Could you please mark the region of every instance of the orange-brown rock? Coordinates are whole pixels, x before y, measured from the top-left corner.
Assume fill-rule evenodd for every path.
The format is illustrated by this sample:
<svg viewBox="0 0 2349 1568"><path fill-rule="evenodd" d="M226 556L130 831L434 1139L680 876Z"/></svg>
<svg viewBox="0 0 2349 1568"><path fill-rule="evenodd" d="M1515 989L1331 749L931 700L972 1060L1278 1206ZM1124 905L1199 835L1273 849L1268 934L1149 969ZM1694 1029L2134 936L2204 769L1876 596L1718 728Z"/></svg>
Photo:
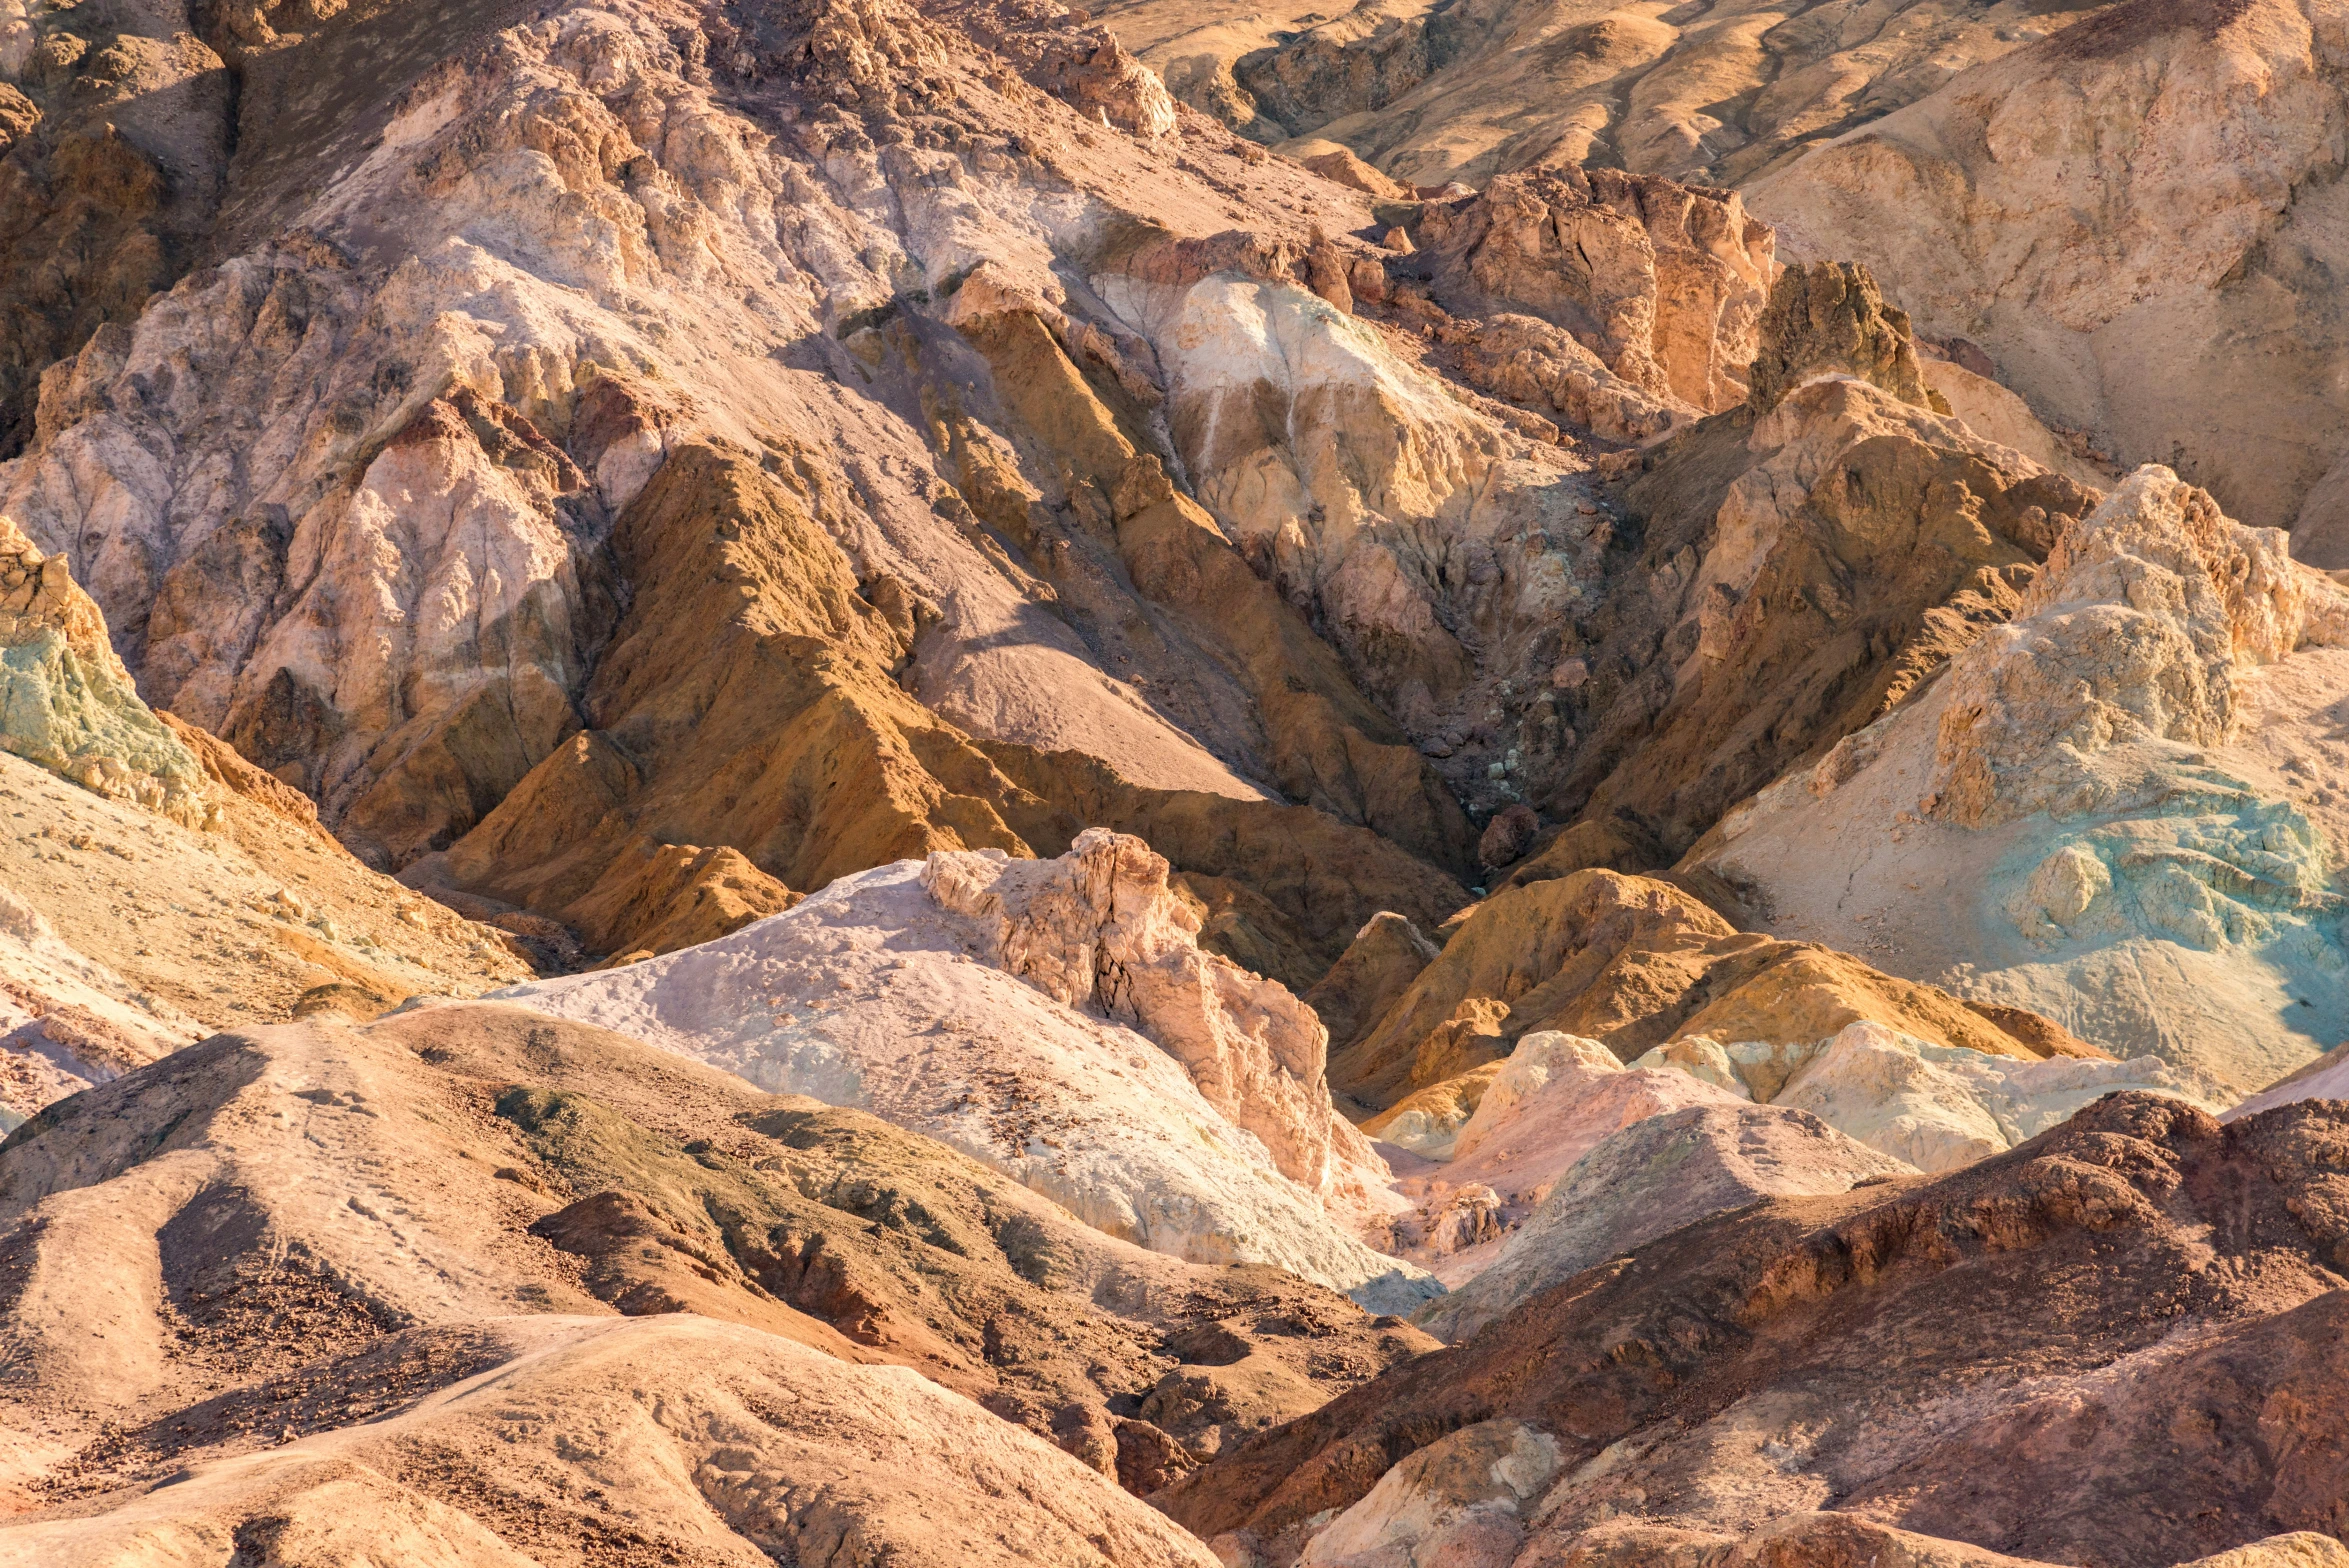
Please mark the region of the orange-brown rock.
<svg viewBox="0 0 2349 1568"><path fill-rule="evenodd" d="M2092 509L2095 493L1860 379L1833 378L1800 386L1759 419L1744 409L1708 422L1651 451L1621 492L1637 543L1617 565L1607 599L1571 652L1586 675L1562 694L1561 714L1581 740L1531 799L1556 818L1637 812L1667 855L1678 857L1736 801L1885 712L1983 630L2008 618L2064 524Z"/></svg>
<svg viewBox="0 0 2349 1568"><path fill-rule="evenodd" d="M1908 403L1948 415L1950 407L1926 386L1907 314L1886 303L1875 278L1864 265L1827 261L1786 266L1774 283L1759 328L1759 350L1748 373L1749 403L1764 415L1807 380L1837 374L1858 377Z"/></svg>
<svg viewBox="0 0 2349 1568"><path fill-rule="evenodd" d="M1330 1054L1332 1088L1358 1104L1383 1110L1412 1093L1507 1054L1518 1038L1535 1030L1557 1030L1602 1041L1626 1061L1681 1035L1778 1043L1813 1043L1856 1021L1878 1022L1937 1044L2033 1059L2060 1048L2059 1031L2010 1032L1937 988L1895 978L1831 949L1740 932L1690 894L1663 881L1593 869L1505 890L1483 901L1365 1037Z"/></svg>
<svg viewBox="0 0 2349 1568"><path fill-rule="evenodd" d="M1734 407L1745 397L1744 370L1759 345L1757 331L1776 265L1770 228L1748 217L1738 196L1608 169L1569 168L1497 178L1472 200L1455 207L1432 203L1413 231L1431 266L1435 299L1456 314L1516 311L1548 321L1572 333L1623 381L1706 414Z"/></svg>

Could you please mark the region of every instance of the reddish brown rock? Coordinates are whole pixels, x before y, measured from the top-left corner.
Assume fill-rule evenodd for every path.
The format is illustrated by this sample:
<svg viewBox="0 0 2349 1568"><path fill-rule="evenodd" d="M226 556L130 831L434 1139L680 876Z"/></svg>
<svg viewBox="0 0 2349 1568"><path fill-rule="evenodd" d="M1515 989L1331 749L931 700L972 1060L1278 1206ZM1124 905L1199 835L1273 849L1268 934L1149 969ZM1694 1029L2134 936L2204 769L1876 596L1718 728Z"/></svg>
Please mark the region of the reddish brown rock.
<svg viewBox="0 0 2349 1568"><path fill-rule="evenodd" d="M1295 1550L1331 1516L1360 1502L1398 1461L1473 1423L1517 1421L1555 1445L1558 1476L1528 1528L1541 1563L1628 1560L1577 1551L1610 1538L1607 1518L1625 1510L1736 1536L1760 1521L1829 1507L1881 1525L2034 1560L2107 1562L2134 1568L2183 1562L2288 1531L2349 1532L2349 1426L2329 1387L2345 1373L2349 1301L2336 1283L2349 1241L2349 1200L2338 1172L2349 1151L2349 1116L2338 1103L2303 1102L2223 1127L2179 1102L2134 1093L2110 1098L2019 1149L1942 1179L1863 1186L1845 1196L1771 1201L1655 1240L1532 1299L1467 1344L1400 1369L1181 1481L1159 1503L1196 1532ZM1775 1552L1769 1562L1862 1560Z"/></svg>

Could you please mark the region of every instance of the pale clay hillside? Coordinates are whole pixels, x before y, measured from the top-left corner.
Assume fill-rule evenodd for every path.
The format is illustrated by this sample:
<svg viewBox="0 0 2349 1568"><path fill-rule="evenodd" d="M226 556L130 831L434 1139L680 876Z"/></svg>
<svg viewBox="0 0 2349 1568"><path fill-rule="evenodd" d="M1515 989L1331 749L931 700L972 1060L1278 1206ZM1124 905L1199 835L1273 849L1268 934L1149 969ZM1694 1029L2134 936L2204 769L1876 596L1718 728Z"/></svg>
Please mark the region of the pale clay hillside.
<svg viewBox="0 0 2349 1568"><path fill-rule="evenodd" d="M0 1568L2349 1568L2349 321L2348 6L2337 0L1691 4L1117 0L1096 13L1028 0L0 0Z"/></svg>

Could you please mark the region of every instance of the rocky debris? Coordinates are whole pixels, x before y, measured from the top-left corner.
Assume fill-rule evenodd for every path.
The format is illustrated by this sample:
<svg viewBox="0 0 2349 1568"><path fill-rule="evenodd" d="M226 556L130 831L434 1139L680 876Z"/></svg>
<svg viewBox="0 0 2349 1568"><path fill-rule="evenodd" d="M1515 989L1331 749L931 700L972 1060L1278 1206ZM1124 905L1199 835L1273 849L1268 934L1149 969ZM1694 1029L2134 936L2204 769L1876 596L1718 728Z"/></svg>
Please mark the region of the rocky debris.
<svg viewBox="0 0 2349 1568"><path fill-rule="evenodd" d="M0 1528L0 1559L73 1565L115 1563L161 1532L268 1540L278 1553L522 1564L569 1538L618 1537L652 1550L792 1558L841 1546L923 1563L1207 1566L1216 1560L1184 1532L1047 1442L899 1369L854 1367L755 1329L685 1316L608 1323L546 1320L506 1331L499 1377L374 1422L296 1439L263 1454L228 1460L161 1495L134 1495L92 1518ZM589 1447L588 1433L625 1443L624 1455ZM813 1495L816 1505L794 1511L784 1499Z"/></svg>
<svg viewBox="0 0 2349 1568"><path fill-rule="evenodd" d="M43 553L6 515L0 515L0 648L8 655L0 668L0 746L104 797L131 801L185 827L202 828L215 814L205 801L203 773L180 739L146 707L108 637L106 624L97 607L72 579L65 556Z"/></svg>
<svg viewBox="0 0 2349 1568"><path fill-rule="evenodd" d="M2167 462L2251 524L2295 528L2320 566L2349 565L2322 481L2342 457L2329 433L2342 425L2344 392L2331 377L2344 325L2328 294L2305 281L2344 255L2332 218L2293 195L2314 170L2329 169L2349 111L2340 89L2341 42L2301 0L2182 7L2144 1L2071 13L2071 24L1951 81L1935 75L1927 96L1746 186L1748 200L1805 258L1848 257L1869 266L1928 335L1970 339L2041 416L2129 466ZM2211 176L2206 137L2223 124L2230 139Z"/></svg>
<svg viewBox="0 0 2349 1568"><path fill-rule="evenodd" d="M1861 1144L1808 1112L1789 1108L1705 1104L1651 1116L1606 1136L1580 1156L1509 1235L1492 1261L1448 1295L1422 1308L1416 1320L1448 1343L1463 1343L1518 1303L1685 1225L1771 1197L1840 1194L1861 1184L1914 1174L1910 1165Z"/></svg>
<svg viewBox="0 0 2349 1568"><path fill-rule="evenodd" d="M1851 1516L1856 1534L1884 1526L1948 1542L1951 1562L1980 1547L2039 1561L2185 1562L2292 1531L2340 1534L2342 1416L2322 1392L2339 1373L2343 1301L2332 1266L2346 1223L2333 1171L2349 1129L2339 1104L2308 1101L2222 1125L2175 1099L2125 1093L2105 1099L2022 1147L1947 1176L1859 1187L1844 1195L1774 1199L1661 1236L1526 1301L1464 1345L1411 1363L1221 1457L1157 1499L1167 1512L1237 1560L1293 1561L1314 1533L1366 1498L1395 1465L1447 1433L1514 1420L1557 1444L1555 1474L1536 1516L1516 1520L1536 1561L1569 1562L1584 1532L1633 1530L1618 1514L1665 1520L1723 1550L1760 1527L1829 1509ZM2018 1445L2075 1442L2098 1433L2092 1464L2017 1465ZM1657 1561L1651 1540L1601 1561ZM2292 1433L2290 1444L2251 1437L2263 1418ZM1814 1536L1821 1562L1863 1561ZM2191 1431L2175 1425L2180 1407L2202 1413Z"/></svg>
<svg viewBox="0 0 2349 1568"><path fill-rule="evenodd" d="M170 1485L174 1521L276 1515L278 1536L367 1542L403 1518L450 1533L470 1562L617 1531L655 1548L800 1550L826 1527L922 1561L1200 1561L1197 1546L1118 1494L1120 1468L1146 1455L1177 1471L1428 1346L1426 1337L1267 1269L1194 1269L1105 1238L976 1163L868 1116L781 1098L615 1036L512 1008L442 1003L359 1030L319 1022L217 1037L37 1117L0 1154L0 1224L22 1285L7 1309L9 1340L39 1373L12 1398L31 1452L6 1475L13 1507L0 1558L99 1562L153 1524L154 1490ZM1248 1413L1216 1426L1178 1396L1204 1375ZM825 1487L831 1513L755 1502L785 1481ZM644 1388L683 1419L628 1425ZM486 1373L504 1393L494 1413L457 1385ZM515 1463L513 1413L528 1406L531 1462ZM872 1451L892 1454L891 1477L867 1476ZM1013 1555L973 1557L982 1535ZM673 1497L664 1476L703 1477ZM922 1532L963 1530L961 1549Z"/></svg>
<svg viewBox="0 0 2349 1568"><path fill-rule="evenodd" d="M1396 1562L1503 1562L1511 1559L1524 1538L1517 1516L1532 1510L1559 1467L1559 1445L1549 1434L1522 1422L1503 1419L1466 1426L1418 1449L1387 1471L1372 1491L1310 1538L1299 1568L1381 1568Z"/></svg>
<svg viewBox="0 0 2349 1568"><path fill-rule="evenodd" d="M1560 327L1623 382L1699 414L1724 411L1745 399L1744 368L1756 356L1758 329L1776 268L1772 230L1748 217L1738 196L1605 169L1567 168L1496 179L1469 203L1429 205L1412 231L1436 300L1457 315L1515 312Z"/></svg>
<svg viewBox="0 0 2349 1568"><path fill-rule="evenodd" d="M2008 623L1957 656L1933 688L1742 806L1684 863L1740 888L1774 931L1838 945L1982 1001L2035 1008L2084 1040L2124 1055L2151 1054L2206 1073L2240 1096L2289 1072L2338 1040L2349 1005L2327 877L2341 825L2316 782L2342 680L2339 588L2289 560L2282 534L2241 527L2165 469L2142 469L2066 533Z"/></svg>
<svg viewBox="0 0 2349 1568"><path fill-rule="evenodd" d="M1450 941L1358 1043L1332 1053L1330 1075L1337 1092L1364 1106L1385 1110L1404 1095L1504 1055L1529 1032L1555 1030L1602 1040L1625 1061L1682 1035L1808 1043L1860 1020L1882 1023L1942 1044L2030 1059L2045 1049L2004 1030L1940 990L1884 975L1839 952L1738 931L1719 915L1670 883L1594 869L1505 890L1478 904Z"/></svg>
<svg viewBox="0 0 2349 1568"><path fill-rule="evenodd" d="M1495 814L1479 839L1478 860L1489 870L1498 870L1522 859L1530 849L1540 830L1540 819L1532 809L1520 803L1516 803Z"/></svg>
<svg viewBox="0 0 2349 1568"><path fill-rule="evenodd" d="M500 999L603 1026L736 1072L763 1087L868 1110L988 1163L1111 1235L1191 1261L1271 1263L1387 1310L1414 1305L1439 1289L1413 1268L1374 1249L1399 1201L1386 1192L1384 1165L1328 1103L1320 1025L1287 991L1194 948L1187 908L1165 888L1166 863L1137 842L1095 829L1053 863L948 853L841 878L791 910L715 942L599 974L564 977L499 993Z"/></svg>
<svg viewBox="0 0 2349 1568"><path fill-rule="evenodd" d="M1220 724L1287 796L1372 827L1440 866L1459 867L1469 860L1472 834L1458 806L1402 728L1374 705L1294 606L1258 576L1203 506L1176 486L1151 430L1165 416L1162 364L1146 374L1128 360L1164 360L1120 317L1108 329L1071 321L1047 296L1007 284L997 269L986 266L956 292L948 313L956 328L990 364L1008 432L1038 454L1037 467L1053 474L1077 527L1038 534L1034 520L1006 521L1014 538L1037 553L1060 607L1080 624L1133 623L1141 613L1152 663L1184 646L1231 685L1226 696L1255 722ZM1289 296L1308 283L1346 308L1344 272L1332 243L1317 229L1302 250L1239 231L1196 243L1148 243L1093 281L1105 296L1124 304L1201 286L1200 270L1232 265ZM1191 452L1185 459L1194 473L1214 458ZM1092 751L1125 764L1118 748L1094 745ZM1189 428L1179 420L1168 428L1179 445ZM1332 326L1333 318L1306 322L1309 334ZM1179 700L1191 707L1210 694L1196 690Z"/></svg>
<svg viewBox="0 0 2349 1568"><path fill-rule="evenodd" d="M1748 373L1750 403L1757 413L1768 415L1793 390L1824 375L1848 375L1866 381L1902 401L1947 415L1952 409L1926 386L1907 314L1886 304L1876 280L1864 266L1843 262L1790 265L1778 274L1759 328L1760 349Z"/></svg>

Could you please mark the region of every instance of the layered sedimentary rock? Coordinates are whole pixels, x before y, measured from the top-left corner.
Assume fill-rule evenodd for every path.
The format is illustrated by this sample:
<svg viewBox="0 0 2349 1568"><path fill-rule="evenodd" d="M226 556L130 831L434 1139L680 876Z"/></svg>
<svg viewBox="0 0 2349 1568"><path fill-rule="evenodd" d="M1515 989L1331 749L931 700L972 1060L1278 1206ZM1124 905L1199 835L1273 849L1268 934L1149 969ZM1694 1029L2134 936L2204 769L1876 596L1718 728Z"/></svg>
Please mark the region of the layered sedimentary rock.
<svg viewBox="0 0 2349 1568"><path fill-rule="evenodd" d="M790 911L714 943L596 975L575 976L499 993L526 1006L598 1024L735 1071L764 1088L865 1108L995 1166L1107 1233L1197 1262L1267 1262L1389 1308L1412 1305L1438 1288L1379 1250L1394 1209L1384 1164L1329 1102L1322 1026L1285 988L1196 949L1194 915L1166 886L1167 863L1136 840L1090 829L1068 855L1047 863L952 851L839 879Z"/></svg>
<svg viewBox="0 0 2349 1568"><path fill-rule="evenodd" d="M860 1113L761 1094L738 1080L608 1034L516 1009L442 1003L358 1030L323 1020L216 1038L42 1115L0 1153L0 1221L19 1284L6 1307L9 1340L34 1374L9 1392L9 1562L105 1562L165 1540L262 1539L334 1555L394 1552L406 1560L521 1561L583 1538L622 1536L653 1552L814 1554L846 1543L916 1561L1207 1562L1198 1545L1130 1498L1217 1451L1227 1427L1283 1419L1427 1344L1412 1331L1376 1327L1340 1297L1265 1270L1198 1270L1104 1237L975 1162Z"/></svg>
<svg viewBox="0 0 2349 1568"><path fill-rule="evenodd" d="M1873 383L1844 372L1801 382L1761 415L1741 410L1656 448L1623 497L1641 526L1638 551L1573 642L1559 716L1585 738L1530 798L1557 817L1602 817L1626 808L1645 820L1666 854L1677 855L1744 795L1767 784L1784 768L1877 718L1989 625L2006 620L2065 524L2091 510L2095 493ZM1800 347L1772 342L1771 349L1807 357Z"/></svg>
<svg viewBox="0 0 2349 1568"><path fill-rule="evenodd" d="M1828 142L1748 188L1748 198L1804 258L1865 261L1929 335L1970 339L2048 422L2074 429L2125 465L2167 462L2248 523L2302 529L2313 560L2346 565L2337 482L2343 393L2331 373L2344 328L2324 276L2341 266L2333 151L2349 118L2340 83L2342 43L2326 7L2285 0L2186 8L2137 2L2106 8L1943 86L1922 101Z"/></svg>
<svg viewBox="0 0 2349 1568"><path fill-rule="evenodd" d="M649 4L515 21L386 7L235 31L240 142L205 265L125 324L61 340L29 444L0 473L0 493L36 542L75 561L149 699L207 727L319 802L325 823L377 866L403 869L451 848L516 792L583 831L555 842L496 824L497 864L467 887L436 862L414 880L633 941L578 903L623 853L735 849L793 890L830 874L797 853L810 768L859 771L883 821L841 835L857 867L938 847L1060 847L1081 823L999 823L1029 804L970 749L974 738L1049 756L1110 757L1131 788L1249 803L1281 795L1383 833L1439 867L1466 867L1473 833L1404 734L1165 476L1183 462L1157 415L1166 379L1148 335L1053 270L1108 279L1138 265L1137 234L1182 244L1226 232L1287 261L1267 276L1302 286L1315 234L1362 227L1364 199L1175 114L1158 85L1109 39L1027 6L979 6L936 19L899 5L838 21L783 4L706 32ZM780 656L802 677L787 704L753 724L732 708L759 659ZM991 360L983 299L1023 301L1029 357ZM698 671L656 646L688 626L719 655ZM301 88L317 78L361 83L331 105ZM1349 925L1410 891L1389 887Z"/></svg>
<svg viewBox="0 0 2349 1568"><path fill-rule="evenodd" d="M2345 827L2323 775L2331 755L2329 712L2342 688L2343 597L2334 583L2292 562L2283 534L2242 527L2166 469L2146 468L2066 533L2008 624L1958 656L1935 686L1735 812L1689 859L1740 889L1771 930L1835 943L1980 1001L2036 1008L2081 1037L2123 1054L2154 1053L2248 1093L2336 1042L2349 966L2339 948L2330 878Z"/></svg>
<svg viewBox="0 0 2349 1568"><path fill-rule="evenodd" d="M1914 1560L1964 1561L1983 1549L2029 1560L2161 1565L2197 1559L2290 1531L2341 1532L2344 1450L2339 1407L2321 1391L2338 1372L2344 1299L2331 1268L2345 1224L2335 1168L2346 1129L2341 1105L2307 1101L2222 1125L2174 1099L2120 1094L2014 1151L1933 1181L1862 1186L1845 1195L1775 1199L1653 1240L1530 1299L1465 1345L1419 1360L1221 1458L1159 1500L1233 1561L1289 1562L1369 1500L1399 1464L1468 1433L1505 1433L1487 1452L1539 1449L1539 1463L1488 1518L1502 1538L1456 1561L1650 1561L1670 1541L1693 1561L1860 1561L1894 1543L1883 1527L1931 1538ZM1766 1527L1801 1541L1821 1508L1846 1516L1856 1558L1769 1550ZM2093 1463L2016 1464L2015 1454L2093 1434ZM1622 1512L1670 1519L1681 1534L1626 1543ZM1754 1538L1756 1559L1735 1557L1739 1538ZM1503 1479L1488 1462L1458 1474ZM2159 1510L2119 1504L2155 1495Z"/></svg>
<svg viewBox="0 0 2349 1568"><path fill-rule="evenodd" d="M185 827L202 828L211 813L205 800L203 772L190 752L141 699L108 638L104 616L72 579L66 557L42 552L6 516L0 516L0 694L0 747L111 799L129 800Z"/></svg>

